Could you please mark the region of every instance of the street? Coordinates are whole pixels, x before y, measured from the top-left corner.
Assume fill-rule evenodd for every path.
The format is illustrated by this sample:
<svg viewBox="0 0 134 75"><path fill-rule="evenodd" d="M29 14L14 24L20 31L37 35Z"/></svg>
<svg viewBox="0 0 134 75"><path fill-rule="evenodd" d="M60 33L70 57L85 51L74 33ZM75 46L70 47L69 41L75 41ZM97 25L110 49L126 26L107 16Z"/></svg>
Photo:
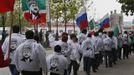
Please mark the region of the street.
<svg viewBox="0 0 134 75"><path fill-rule="evenodd" d="M96 73L91 72L91 75L134 75L134 54L133 54L129 56L131 57L130 58L125 60L122 60L118 61L116 65L113 65L113 68L105 68L104 64L102 64L99 68L98 72ZM0 75L11 75L9 70L6 66L6 68L1 68L0 71ZM79 70L78 75L85 75L84 71L83 70L83 66L81 63L80 72ZM48 50L50 51L46 51L48 55L49 54L52 53L52 50Z"/></svg>

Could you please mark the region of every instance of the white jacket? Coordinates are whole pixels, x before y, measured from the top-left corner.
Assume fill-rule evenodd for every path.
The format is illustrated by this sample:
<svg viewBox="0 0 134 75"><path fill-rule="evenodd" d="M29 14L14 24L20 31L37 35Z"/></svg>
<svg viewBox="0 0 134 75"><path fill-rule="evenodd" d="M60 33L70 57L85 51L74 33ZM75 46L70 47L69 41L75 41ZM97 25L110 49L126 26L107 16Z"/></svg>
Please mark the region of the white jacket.
<svg viewBox="0 0 134 75"><path fill-rule="evenodd" d="M92 41L92 39L91 38L87 38L82 44L83 56L83 57L87 57L94 58L95 53L94 52L94 47Z"/></svg>
<svg viewBox="0 0 134 75"><path fill-rule="evenodd" d="M107 51L111 51L112 49L112 39L109 37L108 37L103 40L104 46L104 50Z"/></svg>
<svg viewBox="0 0 134 75"><path fill-rule="evenodd" d="M16 50L14 57L15 58L14 60L16 67L18 71L24 71L22 70L27 71L40 71L40 69L41 67L43 71L46 71L47 70L46 55L45 49L44 49L42 45L38 43L34 40L33 39L29 39L27 40L19 46Z"/></svg>
<svg viewBox="0 0 134 75"><path fill-rule="evenodd" d="M15 50L21 43L25 41L25 37L22 35L17 33L13 33L12 35L11 33L11 43L10 48L12 48L12 52L11 50L10 55L11 60L13 60L14 58L14 54ZM5 40L3 44L2 43L2 48L4 55L5 53L5 59L7 57L9 48L9 35ZM15 62L11 61L11 64L15 64L13 63Z"/></svg>
<svg viewBox="0 0 134 75"><path fill-rule="evenodd" d="M58 53L54 52L54 53L48 56L47 57L47 63L48 71L54 73L56 73L62 75L64 74L64 71L68 69L68 62L66 58L60 53Z"/></svg>
<svg viewBox="0 0 134 75"><path fill-rule="evenodd" d="M81 33L78 35L78 39L79 45L80 43L83 44L81 43L87 39L85 38L87 38L85 34Z"/></svg>
<svg viewBox="0 0 134 75"><path fill-rule="evenodd" d="M115 48L117 51L118 47L118 44L117 37L113 36L112 39L113 45L112 43L112 48Z"/></svg>
<svg viewBox="0 0 134 75"><path fill-rule="evenodd" d="M93 43L95 54L98 54L99 52L99 38L97 37L93 37Z"/></svg>
<svg viewBox="0 0 134 75"><path fill-rule="evenodd" d="M78 61L80 57L79 51L80 47L81 46L77 43L72 42L71 45L71 49L72 51L71 52L70 59L78 62Z"/></svg>
<svg viewBox="0 0 134 75"><path fill-rule="evenodd" d="M98 51L103 51L104 49L104 45L102 37L98 37Z"/></svg>

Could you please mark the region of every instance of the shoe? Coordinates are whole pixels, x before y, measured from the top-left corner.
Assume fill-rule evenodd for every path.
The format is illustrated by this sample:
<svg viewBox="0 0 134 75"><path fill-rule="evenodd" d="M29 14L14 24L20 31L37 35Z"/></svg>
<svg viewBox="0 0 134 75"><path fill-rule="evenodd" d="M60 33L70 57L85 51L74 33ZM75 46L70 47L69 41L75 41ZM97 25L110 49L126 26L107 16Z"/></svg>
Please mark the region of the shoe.
<svg viewBox="0 0 134 75"><path fill-rule="evenodd" d="M113 67L111 64L109 67Z"/></svg>
<svg viewBox="0 0 134 75"><path fill-rule="evenodd" d="M86 75L90 75L90 73L86 73Z"/></svg>
<svg viewBox="0 0 134 75"><path fill-rule="evenodd" d="M98 71L94 70L92 71L96 73Z"/></svg>

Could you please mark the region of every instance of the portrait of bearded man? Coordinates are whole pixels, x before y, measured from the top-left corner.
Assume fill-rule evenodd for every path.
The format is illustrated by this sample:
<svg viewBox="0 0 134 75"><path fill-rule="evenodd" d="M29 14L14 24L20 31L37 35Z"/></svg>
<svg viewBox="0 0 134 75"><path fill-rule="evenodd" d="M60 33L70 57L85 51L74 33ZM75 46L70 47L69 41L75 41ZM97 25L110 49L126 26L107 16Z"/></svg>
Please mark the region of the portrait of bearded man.
<svg viewBox="0 0 134 75"><path fill-rule="evenodd" d="M37 0L27 0L27 4L29 8L29 12L24 13L24 17L31 23L35 23L33 24L38 23L42 23L46 22L46 13L44 12L42 13L41 11L43 10L40 10Z"/></svg>

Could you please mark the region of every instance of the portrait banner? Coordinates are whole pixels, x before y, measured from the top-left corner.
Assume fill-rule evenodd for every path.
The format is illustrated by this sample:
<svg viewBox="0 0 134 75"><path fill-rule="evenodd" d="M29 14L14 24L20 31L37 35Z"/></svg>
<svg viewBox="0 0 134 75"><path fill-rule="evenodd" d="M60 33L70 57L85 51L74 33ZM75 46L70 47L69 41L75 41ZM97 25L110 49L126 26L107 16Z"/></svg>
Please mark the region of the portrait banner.
<svg viewBox="0 0 134 75"><path fill-rule="evenodd" d="M22 7L24 18L29 22L33 24L45 23L46 21L46 1L44 0L22 0Z"/></svg>

